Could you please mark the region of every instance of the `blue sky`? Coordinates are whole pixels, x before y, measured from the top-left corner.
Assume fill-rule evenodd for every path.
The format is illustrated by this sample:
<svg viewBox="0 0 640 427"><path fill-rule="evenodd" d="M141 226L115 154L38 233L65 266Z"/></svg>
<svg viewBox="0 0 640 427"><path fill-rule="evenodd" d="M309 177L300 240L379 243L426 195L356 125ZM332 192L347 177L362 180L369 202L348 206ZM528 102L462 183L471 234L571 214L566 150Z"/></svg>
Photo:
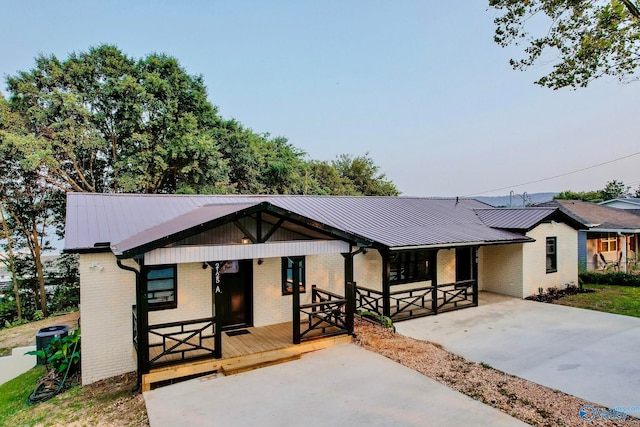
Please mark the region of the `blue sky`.
<svg viewBox="0 0 640 427"><path fill-rule="evenodd" d="M342 153L369 154L405 195L438 196L488 195L565 190L585 191L603 188L607 181L617 179L637 188L640 183L640 155L565 177L520 187L515 185L550 177L638 153L640 83L622 84L612 79L599 81L587 89L554 91L537 87L532 82L546 70L542 65L524 73L511 70L507 60L519 52L513 48L503 49L493 43L493 10L488 10L487 1L465 2L465 7L446 7L448 3L429 1L186 1L80 1L44 2L26 1L5 3L0 34L0 75L6 96L5 76L32 68L37 53L54 54L60 58L102 43L114 44L136 59L154 51L177 57L188 73L203 75L211 100L225 118L234 118L256 131L284 137L315 159L330 160Z"/></svg>

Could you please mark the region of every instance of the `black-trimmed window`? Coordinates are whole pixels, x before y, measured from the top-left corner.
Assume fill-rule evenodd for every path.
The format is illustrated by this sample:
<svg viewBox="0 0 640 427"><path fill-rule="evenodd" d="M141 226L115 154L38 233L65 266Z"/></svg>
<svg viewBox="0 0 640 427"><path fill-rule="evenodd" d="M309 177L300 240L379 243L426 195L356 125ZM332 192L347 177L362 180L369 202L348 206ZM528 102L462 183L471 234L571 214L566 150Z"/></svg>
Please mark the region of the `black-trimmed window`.
<svg viewBox="0 0 640 427"><path fill-rule="evenodd" d="M293 292L294 272L297 268L298 276L298 282L300 293L305 293L306 289L305 272L305 257L282 257L282 295L291 295Z"/></svg>
<svg viewBox="0 0 640 427"><path fill-rule="evenodd" d="M549 273L557 272L557 237L546 237L546 272Z"/></svg>
<svg viewBox="0 0 640 427"><path fill-rule="evenodd" d="M177 277L176 273L177 269L176 265L148 266L147 275L147 298L149 310L157 310L177 308Z"/></svg>
<svg viewBox="0 0 640 427"><path fill-rule="evenodd" d="M390 268L389 285L418 282L431 280L431 272L432 252L423 250L421 251L412 251L393 253L390 256L389 264Z"/></svg>

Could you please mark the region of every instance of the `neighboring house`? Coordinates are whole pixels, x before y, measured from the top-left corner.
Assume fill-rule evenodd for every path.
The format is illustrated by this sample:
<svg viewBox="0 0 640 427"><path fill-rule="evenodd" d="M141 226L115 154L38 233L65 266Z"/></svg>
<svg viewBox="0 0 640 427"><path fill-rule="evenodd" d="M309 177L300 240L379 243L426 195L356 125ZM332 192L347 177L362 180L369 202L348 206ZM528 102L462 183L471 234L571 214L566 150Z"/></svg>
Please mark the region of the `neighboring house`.
<svg viewBox="0 0 640 427"><path fill-rule="evenodd" d="M12 280L11 275L7 268L4 265L0 263L0 294L1 294L3 290L7 290L11 288L11 286Z"/></svg>
<svg viewBox="0 0 640 427"><path fill-rule="evenodd" d="M640 217L625 210L578 200L556 200L542 204L542 206L557 207L577 221L585 224L579 232L578 243L578 253L580 270L601 270L613 268L617 270L626 271L630 268L635 268L640 254L638 239L640 232Z"/></svg>
<svg viewBox="0 0 640 427"><path fill-rule="evenodd" d="M601 205L613 208L619 209L623 209L629 212L640 216L640 198L618 198L614 199L608 200L598 203Z"/></svg>
<svg viewBox="0 0 640 427"><path fill-rule="evenodd" d="M400 320L478 305L478 290L492 291L523 298L545 288L577 282L577 222L555 208L496 209L474 199L442 198L291 196L201 196L68 193L65 252L80 253L81 311L83 333L82 380L84 384L137 369L144 389L152 382L225 368L221 361L238 366L247 353L267 354L266 345L277 336L290 346L323 336L352 333L354 310Z"/></svg>

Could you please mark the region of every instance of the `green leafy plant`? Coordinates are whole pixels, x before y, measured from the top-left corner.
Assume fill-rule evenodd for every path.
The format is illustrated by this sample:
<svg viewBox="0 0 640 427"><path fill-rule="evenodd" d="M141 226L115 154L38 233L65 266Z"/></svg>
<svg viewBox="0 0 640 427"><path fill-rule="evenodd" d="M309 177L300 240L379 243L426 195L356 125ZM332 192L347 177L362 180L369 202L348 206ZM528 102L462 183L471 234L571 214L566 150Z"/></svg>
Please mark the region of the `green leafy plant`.
<svg viewBox="0 0 640 427"><path fill-rule="evenodd" d="M31 351L25 354L35 355L44 360L46 365L51 367L57 374L64 375L68 371L70 375L80 370L80 351L81 337L80 330L78 329L73 331L67 336L61 338L56 336L44 350Z"/></svg>
<svg viewBox="0 0 640 427"><path fill-rule="evenodd" d="M383 316L371 311L365 310L357 310L357 314L364 318L372 320L386 328L392 329L396 333L396 328L391 318L387 316Z"/></svg>

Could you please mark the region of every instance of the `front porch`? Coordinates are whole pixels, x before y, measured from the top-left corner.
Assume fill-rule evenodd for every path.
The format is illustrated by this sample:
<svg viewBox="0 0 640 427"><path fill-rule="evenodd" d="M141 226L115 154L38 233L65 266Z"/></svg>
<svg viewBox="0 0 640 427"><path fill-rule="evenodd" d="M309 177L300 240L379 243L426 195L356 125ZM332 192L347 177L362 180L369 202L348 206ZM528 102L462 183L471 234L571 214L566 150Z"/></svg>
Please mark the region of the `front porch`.
<svg viewBox="0 0 640 427"><path fill-rule="evenodd" d="M303 354L341 344L352 342L352 336L344 334L318 338L293 345L291 334L293 326L292 321L280 324L242 329L245 333L237 334L233 332L222 332L221 336L222 348L222 358L214 358L208 355L203 358L182 359L176 354L165 355L163 359L164 363L150 369L149 373L142 375L142 391L149 391L153 384L196 375L201 375L212 372L218 372L227 375L279 363L297 359ZM150 347L149 356L151 360L161 354L161 348L157 347ZM213 346L213 338L206 338L203 342L203 346Z"/></svg>
<svg viewBox="0 0 640 427"><path fill-rule="evenodd" d="M300 305L298 288L294 289L293 308L293 321L257 327L225 328L217 316L146 325L142 324L149 320L147 316L142 317L143 322L138 322L139 308L134 306L132 312L133 343L136 351L143 389L148 390L153 383L215 371L227 374L293 359L304 353L351 341L353 330L354 284L348 283L346 298L313 285L311 289L311 303Z"/></svg>

